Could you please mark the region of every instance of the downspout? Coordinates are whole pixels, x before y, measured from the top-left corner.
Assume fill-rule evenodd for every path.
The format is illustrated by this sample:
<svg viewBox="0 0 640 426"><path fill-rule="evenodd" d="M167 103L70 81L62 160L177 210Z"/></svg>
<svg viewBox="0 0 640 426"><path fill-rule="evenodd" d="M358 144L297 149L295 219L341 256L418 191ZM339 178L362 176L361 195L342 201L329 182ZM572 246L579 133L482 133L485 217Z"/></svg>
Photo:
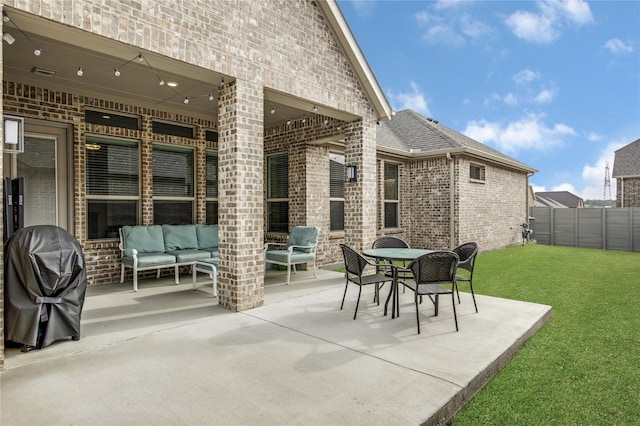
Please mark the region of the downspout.
<svg viewBox="0 0 640 426"><path fill-rule="evenodd" d="M620 203L620 207L624 207L624 177L622 177L620 178L621 186L620 196L621 198Z"/></svg>
<svg viewBox="0 0 640 426"><path fill-rule="evenodd" d="M454 164L453 159L450 152L446 152L446 158L449 162L450 166L450 191L449 198L450 220L450 248L452 251L455 246L454 240L455 236L454 222L455 218L454 210L455 204L454 199L455 195L455 191L454 184L455 186Z"/></svg>

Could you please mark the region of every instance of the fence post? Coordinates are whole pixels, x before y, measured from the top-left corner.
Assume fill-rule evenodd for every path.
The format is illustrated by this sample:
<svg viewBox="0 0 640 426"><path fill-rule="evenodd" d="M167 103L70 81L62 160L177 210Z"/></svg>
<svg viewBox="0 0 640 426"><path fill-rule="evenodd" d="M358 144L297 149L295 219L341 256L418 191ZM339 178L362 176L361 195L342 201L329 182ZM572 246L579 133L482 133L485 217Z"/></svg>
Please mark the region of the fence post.
<svg viewBox="0 0 640 426"><path fill-rule="evenodd" d="M606 250L607 245L606 243L607 239L606 234L606 229L607 215L606 211L607 209L603 207L602 210L601 218L602 226L602 246L603 250Z"/></svg>

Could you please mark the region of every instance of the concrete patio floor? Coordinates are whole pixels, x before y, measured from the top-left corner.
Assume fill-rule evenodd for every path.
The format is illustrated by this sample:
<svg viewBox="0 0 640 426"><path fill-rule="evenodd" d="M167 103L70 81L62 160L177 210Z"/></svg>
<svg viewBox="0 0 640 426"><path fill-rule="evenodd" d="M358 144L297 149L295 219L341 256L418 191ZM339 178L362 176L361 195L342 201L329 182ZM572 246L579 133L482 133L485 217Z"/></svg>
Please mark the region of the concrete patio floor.
<svg viewBox="0 0 640 426"><path fill-rule="evenodd" d="M197 291L192 291L190 275L182 276L180 286L171 285L171 277L141 281L137 294L132 291L130 283L88 287L82 317L82 338L78 341L64 341L23 354L17 347L5 350L5 370L0 373L0 425L89 424L93 425L210 424L239 425L268 424L368 424L441 424L449 420L470 398L514 356L517 351L550 317L552 307L477 295L479 313L475 313L470 294L461 293L462 303L457 306L460 331L455 332L450 300L442 298L439 317L433 317L433 305L427 301L420 308L422 334L417 335L412 293L400 294L400 318L383 317L383 307L372 303L372 289L364 289L357 320L352 319L358 287L350 286L343 311L339 310L345 282L342 274L320 269L316 280L308 270L292 276L291 285L279 285L287 276L281 271L268 271L265 286L265 306L235 314L219 307L205 276L201 274Z"/></svg>

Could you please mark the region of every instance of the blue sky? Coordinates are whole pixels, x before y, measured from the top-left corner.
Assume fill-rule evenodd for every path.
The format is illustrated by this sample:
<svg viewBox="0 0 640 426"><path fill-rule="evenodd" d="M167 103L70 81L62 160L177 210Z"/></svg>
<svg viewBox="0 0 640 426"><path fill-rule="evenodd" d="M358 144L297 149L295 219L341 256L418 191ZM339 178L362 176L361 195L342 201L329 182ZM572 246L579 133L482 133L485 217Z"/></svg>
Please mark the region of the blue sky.
<svg viewBox="0 0 640 426"><path fill-rule="evenodd" d="M605 165L607 161L612 173L615 150L640 138L640 0L612 1L565 0L561 1L411 1L337 0L341 10L381 87L394 110L413 109L539 170L529 181L536 191L554 191L567 190L586 199L602 199L604 195ZM611 178L611 196L615 200L615 180Z"/></svg>

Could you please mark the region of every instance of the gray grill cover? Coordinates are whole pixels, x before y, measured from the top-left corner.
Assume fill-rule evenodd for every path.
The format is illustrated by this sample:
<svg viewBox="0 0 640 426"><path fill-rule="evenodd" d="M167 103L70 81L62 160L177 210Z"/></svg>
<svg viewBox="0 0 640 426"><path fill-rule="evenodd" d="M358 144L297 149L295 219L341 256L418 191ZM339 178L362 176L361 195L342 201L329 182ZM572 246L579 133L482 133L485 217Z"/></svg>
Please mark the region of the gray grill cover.
<svg viewBox="0 0 640 426"><path fill-rule="evenodd" d="M80 319L86 291L86 272L83 252L79 243L71 234L59 227L47 225L39 225L21 229L12 235L5 245L5 338L10 341L23 344L31 348L40 348L62 339L71 337L75 340L80 339Z"/></svg>

